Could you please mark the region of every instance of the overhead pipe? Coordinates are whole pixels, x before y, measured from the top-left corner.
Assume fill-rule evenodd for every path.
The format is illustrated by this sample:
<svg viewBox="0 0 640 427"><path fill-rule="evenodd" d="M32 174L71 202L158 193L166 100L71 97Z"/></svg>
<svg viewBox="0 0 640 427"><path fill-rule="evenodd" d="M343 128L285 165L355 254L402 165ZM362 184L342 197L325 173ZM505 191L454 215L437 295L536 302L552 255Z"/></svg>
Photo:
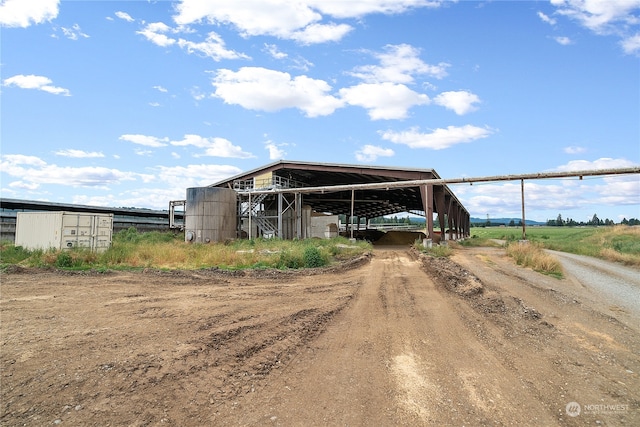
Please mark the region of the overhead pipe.
<svg viewBox="0 0 640 427"><path fill-rule="evenodd" d="M628 168L586 170L571 172L555 172L492 176L480 177L472 177L445 179L431 179L398 181L374 183L356 184L348 184L328 186L285 188L287 189L279 188L260 190L248 190L238 191L239 194L266 194L289 193L299 193L303 194L312 193L327 193L351 190L362 190L385 189L409 187L428 185L465 184L465 183L507 181L534 179L546 179L576 177L593 176L618 175L631 174L640 174L640 167L630 167Z"/></svg>

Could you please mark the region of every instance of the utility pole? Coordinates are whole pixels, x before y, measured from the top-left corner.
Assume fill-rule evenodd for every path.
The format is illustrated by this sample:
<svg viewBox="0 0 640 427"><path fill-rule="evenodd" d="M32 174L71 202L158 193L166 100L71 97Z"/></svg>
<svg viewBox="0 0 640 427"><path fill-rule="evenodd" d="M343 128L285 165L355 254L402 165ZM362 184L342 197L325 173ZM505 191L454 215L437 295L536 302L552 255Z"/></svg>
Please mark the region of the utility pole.
<svg viewBox="0 0 640 427"><path fill-rule="evenodd" d="M522 241L526 240L526 231L525 210L525 206L524 185L524 179L521 179L521 193L522 213Z"/></svg>

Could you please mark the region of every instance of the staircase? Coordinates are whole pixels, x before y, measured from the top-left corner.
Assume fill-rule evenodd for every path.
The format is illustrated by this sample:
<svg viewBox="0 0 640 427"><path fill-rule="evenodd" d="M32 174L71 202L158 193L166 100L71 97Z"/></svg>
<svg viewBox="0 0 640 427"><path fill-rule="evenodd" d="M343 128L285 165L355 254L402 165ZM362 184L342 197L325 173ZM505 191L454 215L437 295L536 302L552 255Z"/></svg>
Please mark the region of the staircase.
<svg viewBox="0 0 640 427"><path fill-rule="evenodd" d="M278 217L269 216L261 209L262 203L268 195L266 194L259 194L252 197L250 207L248 203L242 205L243 207L240 213L241 217L247 217L251 215L252 224L258 228L259 235L278 237L278 231L277 224L274 224L273 219Z"/></svg>

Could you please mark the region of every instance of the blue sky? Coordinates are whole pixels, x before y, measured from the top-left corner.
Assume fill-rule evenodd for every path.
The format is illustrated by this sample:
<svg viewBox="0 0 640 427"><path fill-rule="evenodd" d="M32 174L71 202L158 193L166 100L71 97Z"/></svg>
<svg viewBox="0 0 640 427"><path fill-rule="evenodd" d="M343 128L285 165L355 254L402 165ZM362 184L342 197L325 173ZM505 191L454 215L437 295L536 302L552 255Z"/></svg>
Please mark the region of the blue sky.
<svg viewBox="0 0 640 427"><path fill-rule="evenodd" d="M470 177L638 166L640 159L640 0L465 1L389 0L265 0L112 1L0 0L1 182L2 197L107 206L167 209L169 200L183 199L187 187L207 185L280 159L434 169L443 178ZM596 212L601 219L640 218L640 176L529 181L525 185L527 218L542 221L558 217L587 220ZM474 217L520 217L520 182L451 187Z"/></svg>

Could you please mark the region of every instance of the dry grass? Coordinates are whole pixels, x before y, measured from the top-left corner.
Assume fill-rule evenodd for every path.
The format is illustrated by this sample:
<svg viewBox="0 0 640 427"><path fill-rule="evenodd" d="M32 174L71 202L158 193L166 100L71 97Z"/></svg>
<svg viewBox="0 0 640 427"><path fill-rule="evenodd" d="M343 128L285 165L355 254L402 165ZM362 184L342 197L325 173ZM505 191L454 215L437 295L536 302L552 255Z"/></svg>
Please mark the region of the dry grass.
<svg viewBox="0 0 640 427"><path fill-rule="evenodd" d="M516 242L509 244L506 248L507 254L515 260L518 265L531 268L535 271L556 277L561 278L563 275L561 264L557 259L545 252L541 246L533 243L525 243Z"/></svg>
<svg viewBox="0 0 640 427"><path fill-rule="evenodd" d="M185 243L182 236L169 233L152 232L148 233L137 233L134 228L117 233L114 237L112 246L102 253L98 254L85 250L76 249L68 250L28 251L9 245L3 245L1 249L2 261L1 267L14 263L38 267L53 267L76 269L116 269L139 268L188 269L218 268L225 269L274 268L282 269L319 267L339 260L351 258L370 251L372 246L364 241L352 242L345 238L297 240L297 241L273 239L236 240L209 244L195 244Z"/></svg>

